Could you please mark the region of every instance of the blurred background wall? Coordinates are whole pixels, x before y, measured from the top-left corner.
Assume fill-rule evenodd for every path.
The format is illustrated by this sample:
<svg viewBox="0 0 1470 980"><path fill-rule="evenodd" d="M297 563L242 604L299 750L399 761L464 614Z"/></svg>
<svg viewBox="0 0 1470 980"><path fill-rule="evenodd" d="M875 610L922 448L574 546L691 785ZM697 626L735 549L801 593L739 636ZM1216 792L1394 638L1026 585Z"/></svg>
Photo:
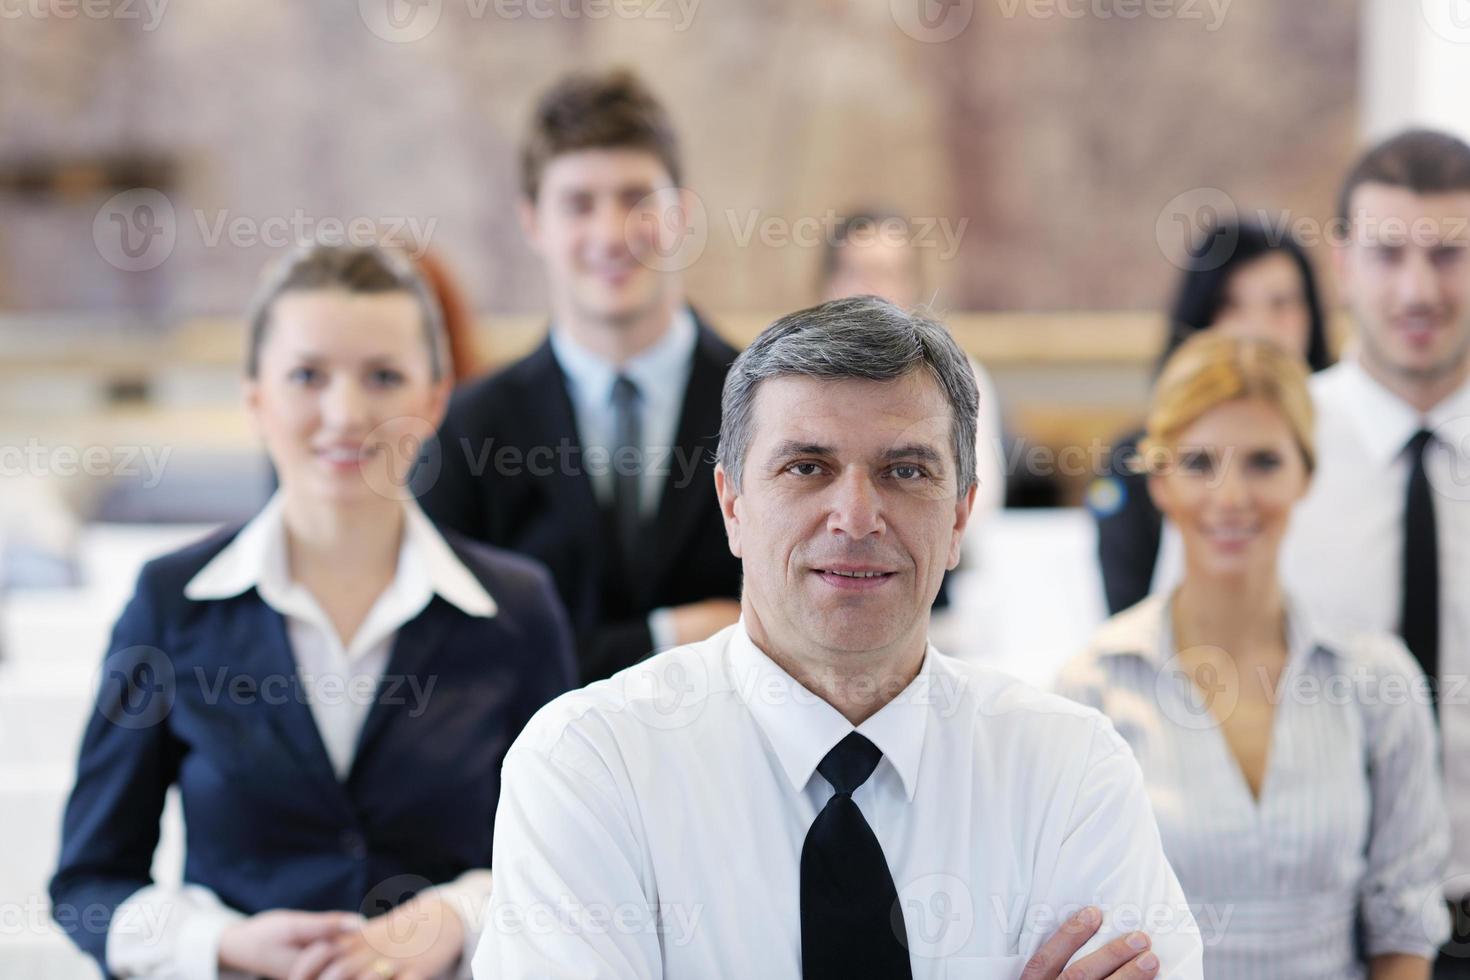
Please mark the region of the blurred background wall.
<svg viewBox="0 0 1470 980"><path fill-rule="evenodd" d="M0 309L142 314L147 321L240 312L275 231L370 219L429 242L457 268L478 310L537 313L543 306L541 279L514 220L517 144L535 92L573 67L635 65L668 102L684 137L689 185L705 208L708 245L688 273L693 297L712 312L782 312L810 300L818 250L803 234L858 203L878 203L933 225L924 256L939 307L951 310L1156 310L1174 280L1162 234L1211 220L1215 189L1242 208L1323 220L1358 137L1360 16L1356 0L1139 0L1095 10L1095 0L821 0L799 4L700 0L447 0L288 3L283 0L95 0L108 17L61 16L68 0L8 0L0 29ZM94 221L113 195L139 187L158 189L168 201L151 218L172 228L172 250L152 269L116 256L115 226Z"/></svg>

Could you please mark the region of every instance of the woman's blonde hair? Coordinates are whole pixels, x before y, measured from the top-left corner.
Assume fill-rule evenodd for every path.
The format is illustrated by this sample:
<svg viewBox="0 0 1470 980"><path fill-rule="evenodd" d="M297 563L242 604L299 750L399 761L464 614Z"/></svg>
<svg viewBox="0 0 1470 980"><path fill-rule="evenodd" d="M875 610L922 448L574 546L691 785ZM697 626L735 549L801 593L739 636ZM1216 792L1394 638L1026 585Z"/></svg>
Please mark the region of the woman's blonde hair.
<svg viewBox="0 0 1470 980"><path fill-rule="evenodd" d="M1184 342L1166 362L1156 383L1146 424L1146 437L1140 444L1140 469L1157 472L1156 460L1167 456L1183 431L1212 409L1224 403L1244 399L1260 399L1275 408L1286 421L1301 452L1309 474L1315 467L1314 411L1307 381L1307 369L1300 359L1269 340L1228 336L1206 331Z"/></svg>

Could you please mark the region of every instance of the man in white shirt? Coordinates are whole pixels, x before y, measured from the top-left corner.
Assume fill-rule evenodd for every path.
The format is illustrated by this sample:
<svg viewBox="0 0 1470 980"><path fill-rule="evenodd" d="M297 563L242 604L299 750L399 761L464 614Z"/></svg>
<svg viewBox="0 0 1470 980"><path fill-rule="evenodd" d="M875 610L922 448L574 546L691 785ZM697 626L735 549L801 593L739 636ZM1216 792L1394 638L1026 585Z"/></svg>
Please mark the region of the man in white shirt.
<svg viewBox="0 0 1470 980"><path fill-rule="evenodd" d="M1200 932L1162 851L1137 764L1101 714L941 654L926 641L927 613L945 569L954 566L975 495L976 387L967 359L942 326L871 297L836 301L784 317L766 330L733 364L725 386L716 484L730 545L745 569L741 620L708 640L676 648L552 703L535 717L507 756L494 846L496 882L474 972L482 980L531 977L880 977L1055 978L1071 960L1069 978L1202 977Z"/></svg>
<svg viewBox="0 0 1470 980"><path fill-rule="evenodd" d="M1356 322L1357 355L1313 377L1319 462L1310 493L1297 511L1283 549L1283 575L1293 590L1335 624L1400 634L1437 687L1447 797L1454 836L1450 865L1445 872L1445 895L1459 905L1470 891L1470 647L1470 146L1447 134L1419 130L1403 133L1370 149L1350 173L1340 197L1340 217L1347 233L1332 251L1341 292ZM1454 934L1435 965L1435 977L1470 977L1470 937L1462 910Z"/></svg>

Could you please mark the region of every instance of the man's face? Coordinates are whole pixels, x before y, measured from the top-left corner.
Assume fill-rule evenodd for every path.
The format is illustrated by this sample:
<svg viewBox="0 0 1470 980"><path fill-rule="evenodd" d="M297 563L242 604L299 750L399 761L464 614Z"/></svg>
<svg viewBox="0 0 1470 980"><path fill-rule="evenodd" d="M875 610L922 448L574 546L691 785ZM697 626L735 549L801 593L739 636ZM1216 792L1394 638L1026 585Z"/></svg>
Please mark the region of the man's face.
<svg viewBox="0 0 1470 980"><path fill-rule="evenodd" d="M716 478L732 552L744 561L744 609L753 631L785 654L821 662L861 653L911 652L925 641L929 610L945 571L957 564L962 535L974 497L974 488L959 496L951 438L952 412L939 386L927 372L917 371L891 382L783 377L762 382L755 395L752 432L739 491L719 467Z"/></svg>
<svg viewBox="0 0 1470 980"><path fill-rule="evenodd" d="M835 267L826 285L824 301L869 294L876 295L904 309L911 309L920 302L920 271L917 253L906 239L869 232L857 232L837 250Z"/></svg>
<svg viewBox="0 0 1470 980"><path fill-rule="evenodd" d="M1334 251L1334 260L1342 290L1358 324L1364 364L1379 372L1412 383L1431 382L1464 369L1470 353L1470 201L1470 192L1419 195L1405 188L1369 182L1355 189L1350 199L1351 240Z"/></svg>
<svg viewBox="0 0 1470 980"><path fill-rule="evenodd" d="M522 221L531 245L543 260L556 305L568 304L579 316L615 324L632 321L658 307L669 288L677 288L677 272L659 271L682 242L687 230L681 193L657 156L638 149L590 149L558 155L545 166L535 202L523 202Z"/></svg>

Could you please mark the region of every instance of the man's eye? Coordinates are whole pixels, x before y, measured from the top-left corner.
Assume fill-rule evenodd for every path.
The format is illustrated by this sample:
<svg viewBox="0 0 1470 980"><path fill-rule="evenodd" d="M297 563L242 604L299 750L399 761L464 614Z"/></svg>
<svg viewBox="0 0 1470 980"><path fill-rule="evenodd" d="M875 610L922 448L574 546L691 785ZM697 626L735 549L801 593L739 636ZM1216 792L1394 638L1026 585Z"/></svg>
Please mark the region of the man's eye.
<svg viewBox="0 0 1470 980"><path fill-rule="evenodd" d="M902 481L909 481L921 479L926 475L925 471L919 466L908 464L903 464L893 468L892 472L895 477Z"/></svg>
<svg viewBox="0 0 1470 980"><path fill-rule="evenodd" d="M819 464L812 462L796 462L787 467L788 471L800 476L811 476L816 475L820 470Z"/></svg>
<svg viewBox="0 0 1470 980"><path fill-rule="evenodd" d="M323 375L318 369L308 366L299 366L289 371L288 380L295 384L310 385L320 381Z"/></svg>

